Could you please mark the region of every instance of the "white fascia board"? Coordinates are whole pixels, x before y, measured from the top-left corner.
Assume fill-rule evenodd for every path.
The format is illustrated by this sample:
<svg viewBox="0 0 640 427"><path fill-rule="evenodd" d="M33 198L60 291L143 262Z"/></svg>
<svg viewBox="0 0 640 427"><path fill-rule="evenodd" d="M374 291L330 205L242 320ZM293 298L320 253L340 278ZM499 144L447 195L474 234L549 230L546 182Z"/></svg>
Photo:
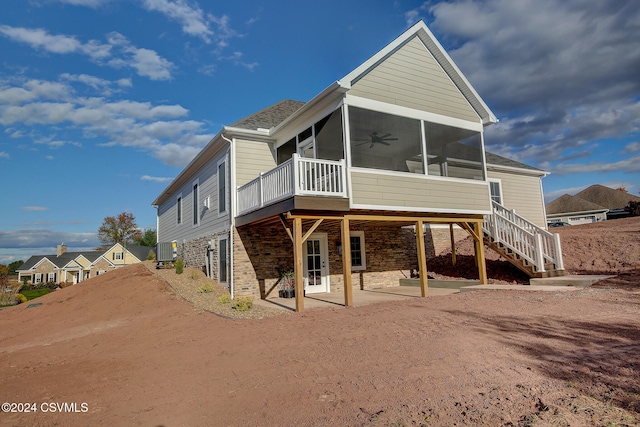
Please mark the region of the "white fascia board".
<svg viewBox="0 0 640 427"><path fill-rule="evenodd" d="M506 166L499 165L487 163L487 170L499 172L503 171L509 173L509 172L527 175L536 176L543 178L551 173L546 171L540 170L534 170L522 168Z"/></svg>
<svg viewBox="0 0 640 427"><path fill-rule="evenodd" d="M357 107L374 111L431 122L474 131L482 132L484 127L480 122L474 122L415 109L370 99L347 94L344 101L345 105Z"/></svg>
<svg viewBox="0 0 640 427"><path fill-rule="evenodd" d="M270 135L276 134L280 130L305 113L312 109L317 107L324 99L335 93L342 94L346 93L350 89L351 85L343 85L339 80L330 85L295 112L276 126L270 130Z"/></svg>
<svg viewBox="0 0 640 427"><path fill-rule="evenodd" d="M221 132L224 136L229 137L229 136L238 137L246 137L248 138L269 141L271 140L270 135L270 129L259 129L257 130L240 128L228 126L224 126Z"/></svg>

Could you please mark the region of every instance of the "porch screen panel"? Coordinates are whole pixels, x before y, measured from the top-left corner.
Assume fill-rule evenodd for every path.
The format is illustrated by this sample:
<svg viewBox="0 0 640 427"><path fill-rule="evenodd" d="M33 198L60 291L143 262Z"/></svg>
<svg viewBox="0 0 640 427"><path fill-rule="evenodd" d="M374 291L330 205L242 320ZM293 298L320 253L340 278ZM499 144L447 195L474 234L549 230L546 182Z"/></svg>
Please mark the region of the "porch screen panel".
<svg viewBox="0 0 640 427"><path fill-rule="evenodd" d="M350 135L351 159L352 166L403 172L423 173L422 168L422 150L420 124L419 120L372 111L354 107L349 107Z"/></svg>
<svg viewBox="0 0 640 427"><path fill-rule="evenodd" d="M317 155L319 159L332 160L340 160L344 158L344 148L342 126L342 117L341 110L339 109L327 116L314 125Z"/></svg>
<svg viewBox="0 0 640 427"><path fill-rule="evenodd" d="M482 150L481 136L479 132L425 121L425 136L427 148L428 170L429 175L485 180Z"/></svg>
<svg viewBox="0 0 640 427"><path fill-rule="evenodd" d="M283 163L288 160L291 159L292 155L296 152L296 138L294 137L288 141L284 144L277 148L277 163L279 164Z"/></svg>

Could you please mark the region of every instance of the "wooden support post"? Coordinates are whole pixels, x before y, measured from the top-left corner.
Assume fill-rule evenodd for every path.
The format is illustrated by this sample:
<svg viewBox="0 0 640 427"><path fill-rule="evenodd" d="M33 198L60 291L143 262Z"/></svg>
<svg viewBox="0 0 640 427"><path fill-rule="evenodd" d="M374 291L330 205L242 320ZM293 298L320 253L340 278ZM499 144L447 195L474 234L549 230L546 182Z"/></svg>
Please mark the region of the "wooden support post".
<svg viewBox="0 0 640 427"><path fill-rule="evenodd" d="M484 246L482 226L482 222L475 222L474 225L475 234L474 236L475 246L475 252L476 260L478 267L479 274L480 284L487 284L488 282L487 278L486 263L484 252Z"/></svg>
<svg viewBox="0 0 640 427"><path fill-rule="evenodd" d="M303 264L302 255L303 251L302 244L303 246L302 235L302 219L298 218L294 218L293 244L294 248L294 265L295 287L296 311L299 312L304 312L304 307Z"/></svg>
<svg viewBox="0 0 640 427"><path fill-rule="evenodd" d="M456 249L454 233L454 224L449 224L450 232L451 251L452 255L452 266L456 266L457 261L456 254Z"/></svg>
<svg viewBox="0 0 640 427"><path fill-rule="evenodd" d="M420 279L421 296L426 297L428 293L428 283L427 270L426 257L424 237L424 230L423 221L416 221L416 237L418 257L419 281Z"/></svg>
<svg viewBox="0 0 640 427"><path fill-rule="evenodd" d="M348 307L353 306L352 288L351 271L351 260L350 237L349 219L345 218L341 222L342 257L343 265L343 278L344 286L345 306Z"/></svg>

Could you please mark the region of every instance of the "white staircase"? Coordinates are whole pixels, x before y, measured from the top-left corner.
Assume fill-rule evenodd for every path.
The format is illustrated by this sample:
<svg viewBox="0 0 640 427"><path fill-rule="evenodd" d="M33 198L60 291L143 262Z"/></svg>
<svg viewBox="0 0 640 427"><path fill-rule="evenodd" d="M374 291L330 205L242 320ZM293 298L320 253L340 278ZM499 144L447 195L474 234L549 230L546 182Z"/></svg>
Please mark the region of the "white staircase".
<svg viewBox="0 0 640 427"><path fill-rule="evenodd" d="M566 274L563 263L560 236L550 232L536 225L493 200L493 215L486 215L483 227L485 244L500 254L521 270L530 276L536 278L562 276Z"/></svg>

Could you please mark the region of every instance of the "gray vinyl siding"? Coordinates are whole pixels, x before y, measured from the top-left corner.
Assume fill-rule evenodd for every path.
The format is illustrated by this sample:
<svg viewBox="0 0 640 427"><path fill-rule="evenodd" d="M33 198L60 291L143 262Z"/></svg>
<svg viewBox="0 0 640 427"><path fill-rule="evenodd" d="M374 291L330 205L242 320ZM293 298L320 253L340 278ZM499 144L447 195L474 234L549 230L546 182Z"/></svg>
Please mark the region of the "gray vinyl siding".
<svg viewBox="0 0 640 427"><path fill-rule="evenodd" d="M411 210L424 210L428 213L431 208L436 212L462 212L467 213L471 212L484 213L490 210L489 184L477 181L465 182L461 180L453 180L435 179L424 176L398 176L357 171L350 171L353 207L378 206L382 209Z"/></svg>
<svg viewBox="0 0 640 427"><path fill-rule="evenodd" d="M543 197L541 192L540 177L493 171L488 171L488 178L500 179L502 190L502 199L503 205L509 209L515 209L516 213L521 216L541 227L546 227L546 220L544 213Z"/></svg>
<svg viewBox="0 0 640 427"><path fill-rule="evenodd" d="M348 94L451 117L476 122L480 120L478 115L431 54L416 36L403 46L370 71L353 85Z"/></svg>
<svg viewBox="0 0 640 427"><path fill-rule="evenodd" d="M158 238L161 243L175 240L179 242L188 241L230 226L230 214L219 216L218 209L218 194L217 165L219 160L227 157L227 212L230 212L229 205L231 200L229 190L229 171L230 167L227 154L227 150L223 150L210 159L176 191L163 203L158 208ZM193 183L198 179L199 195L198 213L200 221L199 225L193 226ZM177 196L180 192L182 196L182 223L177 225ZM205 209L202 204L206 197L210 198L209 208Z"/></svg>
<svg viewBox="0 0 640 427"><path fill-rule="evenodd" d="M239 187L249 182L258 177L260 173L269 171L277 166L273 149L271 143L242 140L236 139L236 185Z"/></svg>

